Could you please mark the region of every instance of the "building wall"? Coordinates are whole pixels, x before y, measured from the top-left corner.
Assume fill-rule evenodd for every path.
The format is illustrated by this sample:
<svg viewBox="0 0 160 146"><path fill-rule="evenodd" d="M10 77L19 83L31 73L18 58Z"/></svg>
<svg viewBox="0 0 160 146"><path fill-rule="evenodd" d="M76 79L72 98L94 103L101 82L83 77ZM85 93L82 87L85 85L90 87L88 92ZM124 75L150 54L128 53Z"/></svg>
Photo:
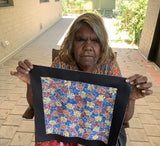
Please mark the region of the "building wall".
<svg viewBox="0 0 160 146"><path fill-rule="evenodd" d="M93 9L109 9L110 10L115 8L115 0L88 0L86 1L91 1L93 4Z"/></svg>
<svg viewBox="0 0 160 146"><path fill-rule="evenodd" d="M143 28L141 38L139 48L139 50L147 59L150 51L150 50L153 39L156 26L156 22L157 22L158 15L160 8L160 0L149 0L148 5L147 11L146 13L146 17L145 19Z"/></svg>
<svg viewBox="0 0 160 146"><path fill-rule="evenodd" d="M0 7L0 62L4 61L10 56L20 49L30 41L34 39L37 36L48 28L61 18L62 14L62 8L61 1L49 0L49 2L40 3L40 0L13 0L14 6L6 7ZM9 44L6 46L4 45Z"/></svg>
<svg viewBox="0 0 160 146"><path fill-rule="evenodd" d="M101 8L104 9L115 9L115 0L102 0L101 3Z"/></svg>

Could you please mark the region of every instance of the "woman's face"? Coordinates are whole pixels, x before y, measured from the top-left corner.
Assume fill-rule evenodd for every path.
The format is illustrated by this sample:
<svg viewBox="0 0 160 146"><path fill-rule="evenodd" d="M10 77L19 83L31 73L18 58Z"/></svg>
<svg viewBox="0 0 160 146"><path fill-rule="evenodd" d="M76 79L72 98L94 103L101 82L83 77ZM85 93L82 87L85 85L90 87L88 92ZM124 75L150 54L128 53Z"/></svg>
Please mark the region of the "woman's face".
<svg viewBox="0 0 160 146"><path fill-rule="evenodd" d="M97 64L100 54L100 43L98 38L94 32L87 24L83 24L80 28L75 35L74 46L74 57L76 62L80 68L81 70L89 72L93 72L96 68Z"/></svg>

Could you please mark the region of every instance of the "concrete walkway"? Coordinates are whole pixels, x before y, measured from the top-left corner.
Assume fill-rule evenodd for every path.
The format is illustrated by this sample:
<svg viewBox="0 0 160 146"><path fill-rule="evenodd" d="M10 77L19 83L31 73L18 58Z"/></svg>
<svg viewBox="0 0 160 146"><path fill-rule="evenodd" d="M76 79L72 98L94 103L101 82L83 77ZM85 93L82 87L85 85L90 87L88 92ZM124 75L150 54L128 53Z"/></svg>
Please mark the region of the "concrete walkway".
<svg viewBox="0 0 160 146"><path fill-rule="evenodd" d="M49 66L51 65L52 48L60 48L56 45L72 21L72 18L63 18L59 21L44 33L11 58L4 63L0 65L0 146L26 146L34 146L35 141L34 138L34 120L27 120L22 118L22 115L27 107L27 102L25 96L26 88L26 84L14 77L10 76L10 71L14 71L16 67L19 60L29 59L33 63L38 65L42 65ZM139 99L136 103L135 112L134 116L130 122L130 126L127 130L128 139L127 146L160 146L160 69L154 64L146 61L140 54L137 49L130 49L133 47L127 47L127 49L121 48L122 49L113 48L118 54L117 59L124 77L130 76L136 73L142 74L148 77L149 81L153 82L153 88L154 94L143 99Z"/></svg>

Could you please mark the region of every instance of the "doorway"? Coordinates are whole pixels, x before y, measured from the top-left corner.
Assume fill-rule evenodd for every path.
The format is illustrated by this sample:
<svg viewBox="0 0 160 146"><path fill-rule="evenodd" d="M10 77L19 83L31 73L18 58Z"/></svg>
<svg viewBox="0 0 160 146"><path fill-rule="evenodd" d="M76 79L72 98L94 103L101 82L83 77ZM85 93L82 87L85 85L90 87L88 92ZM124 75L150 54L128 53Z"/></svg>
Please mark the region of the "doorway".
<svg viewBox="0 0 160 146"><path fill-rule="evenodd" d="M155 30L153 39L149 55L148 59L154 62L160 67L160 10L159 13L157 21L156 28Z"/></svg>

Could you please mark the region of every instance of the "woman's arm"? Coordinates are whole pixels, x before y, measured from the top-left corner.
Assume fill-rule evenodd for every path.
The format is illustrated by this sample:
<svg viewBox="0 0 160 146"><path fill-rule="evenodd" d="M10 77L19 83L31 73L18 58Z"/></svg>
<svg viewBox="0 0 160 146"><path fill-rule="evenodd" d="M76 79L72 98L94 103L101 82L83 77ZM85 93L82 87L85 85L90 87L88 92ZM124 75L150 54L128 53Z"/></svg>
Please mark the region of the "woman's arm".
<svg viewBox="0 0 160 146"><path fill-rule="evenodd" d="M129 100L125 114L125 115L124 119L123 124L125 127L129 127L128 121L131 119L134 113L135 101L136 100Z"/></svg>
<svg viewBox="0 0 160 146"><path fill-rule="evenodd" d="M147 82L148 78L147 80L147 77L140 75L136 74L132 76L128 78L127 78L126 82L130 83L132 86L132 90L130 95L129 100L126 111L124 119L124 125L128 123L128 122L132 117L134 113L135 101L137 99L139 99L151 94L152 94L152 90L148 89L152 87L152 83Z"/></svg>
<svg viewBox="0 0 160 146"><path fill-rule="evenodd" d="M23 60L25 61L20 61L19 60L18 65L16 69L18 71L11 71L11 75L15 76L27 84L27 91L26 95L28 103L29 103L29 107L28 108L23 116L28 118L33 117L33 105L32 92L30 82L29 71L34 68L33 67L32 63L31 63L27 60Z"/></svg>
<svg viewBox="0 0 160 146"><path fill-rule="evenodd" d="M23 118L29 119L32 119L34 116L33 102L32 93L31 85L27 84L27 90L26 95L27 101L29 105L25 112L24 111Z"/></svg>
<svg viewBox="0 0 160 146"><path fill-rule="evenodd" d="M28 119L32 119L34 115L33 105L32 92L31 86L30 83L29 71L32 69L33 69L33 65L27 60L23 60L25 61L20 61L19 60L18 65L16 69L18 71L11 71L11 75L18 77L18 78L27 84L27 90L26 97L29 104L29 106L23 115L23 117Z"/></svg>
<svg viewBox="0 0 160 146"><path fill-rule="evenodd" d="M31 109L32 107L33 109L33 101L32 92L31 85L29 84L27 84L27 91L26 95L28 103Z"/></svg>

